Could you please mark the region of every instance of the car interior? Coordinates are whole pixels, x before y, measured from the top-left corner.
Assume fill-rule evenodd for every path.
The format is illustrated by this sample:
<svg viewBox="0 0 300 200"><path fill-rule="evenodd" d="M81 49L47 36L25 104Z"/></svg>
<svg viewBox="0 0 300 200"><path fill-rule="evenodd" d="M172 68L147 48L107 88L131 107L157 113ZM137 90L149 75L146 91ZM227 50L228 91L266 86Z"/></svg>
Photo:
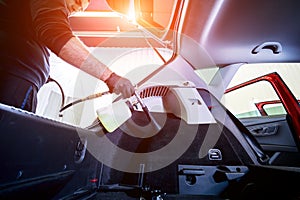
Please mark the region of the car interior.
<svg viewBox="0 0 300 200"><path fill-rule="evenodd" d="M31 113L0 103L0 122L1 132L0 149L3 153L0 178L0 199L26 198L35 199L150 199L298 199L300 195L299 189L300 167L300 104L299 75L300 71L300 27L298 23L300 2L296 0L282 1L185 0L93 0L87 10L71 17L70 22L74 32L110 69L132 81L136 88L135 95L124 100L120 95L108 93L104 83L73 68L53 54L51 58L52 68L49 81L40 91L37 113Z"/></svg>

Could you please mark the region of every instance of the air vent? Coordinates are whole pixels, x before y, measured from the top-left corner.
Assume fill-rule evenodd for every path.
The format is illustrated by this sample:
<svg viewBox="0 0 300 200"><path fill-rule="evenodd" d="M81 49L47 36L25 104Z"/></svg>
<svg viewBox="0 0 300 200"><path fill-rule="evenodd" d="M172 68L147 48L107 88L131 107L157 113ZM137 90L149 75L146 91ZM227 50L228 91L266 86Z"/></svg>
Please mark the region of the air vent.
<svg viewBox="0 0 300 200"><path fill-rule="evenodd" d="M141 98L145 98L155 96L159 96L163 97L164 96L168 93L169 89L169 87L165 86L151 86L153 87L149 87L142 90L139 95L140 95Z"/></svg>

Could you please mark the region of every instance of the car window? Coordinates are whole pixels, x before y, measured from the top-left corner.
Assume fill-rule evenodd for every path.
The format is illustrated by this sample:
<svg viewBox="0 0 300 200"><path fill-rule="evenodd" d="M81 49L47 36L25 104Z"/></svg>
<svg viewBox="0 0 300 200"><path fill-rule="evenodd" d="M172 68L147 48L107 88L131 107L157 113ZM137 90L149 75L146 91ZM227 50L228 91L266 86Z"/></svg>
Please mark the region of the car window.
<svg viewBox="0 0 300 200"><path fill-rule="evenodd" d="M224 94L221 101L237 118L265 116L280 115L287 114L279 98L271 84L267 81L260 81L243 87ZM256 78L269 73L277 72L283 80L295 97L296 99L300 100L300 92L299 85L300 81L298 76L300 73L300 64L289 63L275 64L263 64L247 64L242 66L236 73L227 88L228 89L252 79Z"/></svg>
<svg viewBox="0 0 300 200"><path fill-rule="evenodd" d="M273 89L270 83L266 81L259 81L261 82L254 83L238 89L224 95L222 99L222 103L234 114L238 117L253 117L260 116L262 115L260 111L256 105L262 102L267 102L275 100L279 100L278 96L277 95Z"/></svg>

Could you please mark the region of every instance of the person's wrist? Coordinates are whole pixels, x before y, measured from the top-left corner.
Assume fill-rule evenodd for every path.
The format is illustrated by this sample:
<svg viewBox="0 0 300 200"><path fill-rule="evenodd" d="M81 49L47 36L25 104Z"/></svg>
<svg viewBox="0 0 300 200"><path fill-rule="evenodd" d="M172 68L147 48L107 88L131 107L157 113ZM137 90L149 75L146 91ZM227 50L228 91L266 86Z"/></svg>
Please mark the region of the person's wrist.
<svg viewBox="0 0 300 200"><path fill-rule="evenodd" d="M109 76L110 78L113 73L108 67L106 67L101 76L100 79L105 82L109 79Z"/></svg>
<svg viewBox="0 0 300 200"><path fill-rule="evenodd" d="M104 81L107 85L109 89L109 92L112 92L110 93L114 92L115 88L115 87L117 83L121 77L116 74L113 72L112 72L108 78Z"/></svg>

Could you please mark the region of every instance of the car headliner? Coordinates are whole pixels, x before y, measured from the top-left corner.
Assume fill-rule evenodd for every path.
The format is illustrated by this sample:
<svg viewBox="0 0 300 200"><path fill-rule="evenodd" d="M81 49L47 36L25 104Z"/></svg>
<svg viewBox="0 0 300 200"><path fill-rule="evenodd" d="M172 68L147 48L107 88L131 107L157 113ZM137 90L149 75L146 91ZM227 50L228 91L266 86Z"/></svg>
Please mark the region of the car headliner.
<svg viewBox="0 0 300 200"><path fill-rule="evenodd" d="M222 66L234 63L296 62L300 62L300 26L299 22L300 16L300 1L296 0L279 0L275 1L271 0L224 0L208 1L190 0L185 19L188 23L184 23L182 33L183 34L180 54L193 65L197 68L208 67L206 62L199 60L195 53L202 53L199 51L205 51L212 61L218 66ZM259 47L262 44L271 41L271 45L264 46ZM253 50L258 47L260 50L257 54ZM281 48L277 53L276 48Z"/></svg>

